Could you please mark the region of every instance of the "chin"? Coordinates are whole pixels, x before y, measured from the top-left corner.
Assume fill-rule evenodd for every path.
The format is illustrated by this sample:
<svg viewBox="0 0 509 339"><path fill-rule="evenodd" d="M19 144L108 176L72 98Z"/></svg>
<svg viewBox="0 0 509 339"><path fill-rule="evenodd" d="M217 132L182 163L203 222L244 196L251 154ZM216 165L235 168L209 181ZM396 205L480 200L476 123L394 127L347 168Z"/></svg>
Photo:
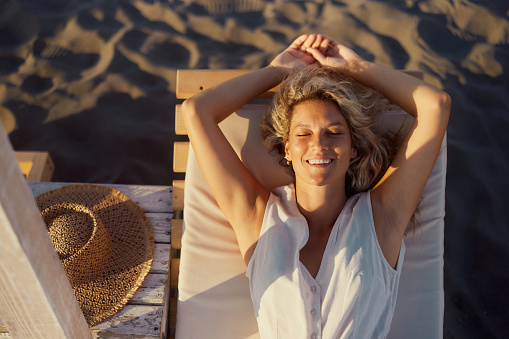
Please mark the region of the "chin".
<svg viewBox="0 0 509 339"><path fill-rule="evenodd" d="M335 183L335 181L330 179L331 178L327 178L321 177L323 178L319 178L313 177L315 178L307 178L307 180L302 180L305 182L309 185L322 187L323 186L327 186L327 185Z"/></svg>
<svg viewBox="0 0 509 339"><path fill-rule="evenodd" d="M302 178L301 176L301 181L305 182L307 185L320 187L329 186L335 186L342 185L342 187L345 187L344 178L340 177L324 176L316 175L312 175L314 176L309 176L306 178Z"/></svg>

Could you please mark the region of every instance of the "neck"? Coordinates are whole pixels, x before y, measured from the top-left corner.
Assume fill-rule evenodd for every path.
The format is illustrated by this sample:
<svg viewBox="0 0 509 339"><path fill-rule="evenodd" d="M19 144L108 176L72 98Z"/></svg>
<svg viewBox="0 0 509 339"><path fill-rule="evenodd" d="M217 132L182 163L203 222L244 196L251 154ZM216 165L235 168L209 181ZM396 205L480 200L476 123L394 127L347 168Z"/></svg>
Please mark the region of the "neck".
<svg viewBox="0 0 509 339"><path fill-rule="evenodd" d="M333 226L343 208L346 203L345 183L339 183L335 185L315 186L296 183L296 193L297 205L300 211L307 221L310 233L320 234L329 232Z"/></svg>

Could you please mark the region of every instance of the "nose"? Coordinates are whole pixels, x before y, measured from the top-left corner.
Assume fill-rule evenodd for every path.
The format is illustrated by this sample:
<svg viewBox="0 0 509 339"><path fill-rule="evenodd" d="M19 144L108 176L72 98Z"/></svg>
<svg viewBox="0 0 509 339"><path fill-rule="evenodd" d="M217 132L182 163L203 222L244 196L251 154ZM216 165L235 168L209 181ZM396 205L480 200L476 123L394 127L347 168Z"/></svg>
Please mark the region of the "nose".
<svg viewBox="0 0 509 339"><path fill-rule="evenodd" d="M325 134L326 133L315 133L313 136L312 141L312 145L313 149L320 150L327 150L329 146L328 140Z"/></svg>

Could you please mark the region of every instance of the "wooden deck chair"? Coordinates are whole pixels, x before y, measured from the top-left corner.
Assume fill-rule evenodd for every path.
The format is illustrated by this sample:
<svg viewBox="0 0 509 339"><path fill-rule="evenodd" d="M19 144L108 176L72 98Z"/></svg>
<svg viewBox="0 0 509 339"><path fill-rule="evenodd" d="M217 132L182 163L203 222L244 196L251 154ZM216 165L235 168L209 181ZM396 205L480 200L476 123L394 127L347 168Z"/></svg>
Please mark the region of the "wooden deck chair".
<svg viewBox="0 0 509 339"><path fill-rule="evenodd" d="M206 182L188 143L176 142L174 148L174 172L186 172L185 187L183 181L174 181L174 210L183 211L183 220L173 220L171 272L172 301L170 305L170 328L175 329L177 339L210 338L258 338L257 326L249 294L248 281L245 275L246 268L239 251L234 232L219 209ZM441 152L426 186L420 206L419 226L415 234L411 230L405 238L406 251L398 295L398 299L389 338L441 338L443 331L444 296L443 291L443 239L445 206L446 140L445 137ZM290 179L274 158L267 153L260 141L259 121L268 104L257 99L253 104L247 105L222 122L220 126L241 159L260 182L270 189L288 183ZM200 91L246 71L185 70L177 73L177 98L185 99ZM384 129L396 130L410 126L412 118L401 110L381 112ZM176 134L186 134L180 114L180 106L176 105ZM261 97L270 98L275 90L271 90ZM423 72L410 72L413 76L422 77Z"/></svg>

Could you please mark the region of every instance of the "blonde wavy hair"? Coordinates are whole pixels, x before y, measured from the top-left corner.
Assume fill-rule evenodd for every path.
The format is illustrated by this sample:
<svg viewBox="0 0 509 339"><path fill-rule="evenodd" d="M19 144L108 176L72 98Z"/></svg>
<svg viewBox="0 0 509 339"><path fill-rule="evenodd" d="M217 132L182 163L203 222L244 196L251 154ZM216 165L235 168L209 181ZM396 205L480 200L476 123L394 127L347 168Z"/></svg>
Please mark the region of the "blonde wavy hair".
<svg viewBox="0 0 509 339"><path fill-rule="evenodd" d="M328 67L307 69L293 73L286 79L281 84L273 99L271 106L264 116L261 123L263 144L272 153L277 152L280 157L280 164L294 175L292 166L285 161L285 144L289 137L294 106L302 102L312 100L328 101L337 104L347 122L353 145L357 152L356 157L351 160L346 176L346 192L350 195L370 189L380 180L388 168L397 151L398 136L391 134L378 132L379 116L378 112L387 107L387 102L380 93L356 81L335 69Z"/></svg>

